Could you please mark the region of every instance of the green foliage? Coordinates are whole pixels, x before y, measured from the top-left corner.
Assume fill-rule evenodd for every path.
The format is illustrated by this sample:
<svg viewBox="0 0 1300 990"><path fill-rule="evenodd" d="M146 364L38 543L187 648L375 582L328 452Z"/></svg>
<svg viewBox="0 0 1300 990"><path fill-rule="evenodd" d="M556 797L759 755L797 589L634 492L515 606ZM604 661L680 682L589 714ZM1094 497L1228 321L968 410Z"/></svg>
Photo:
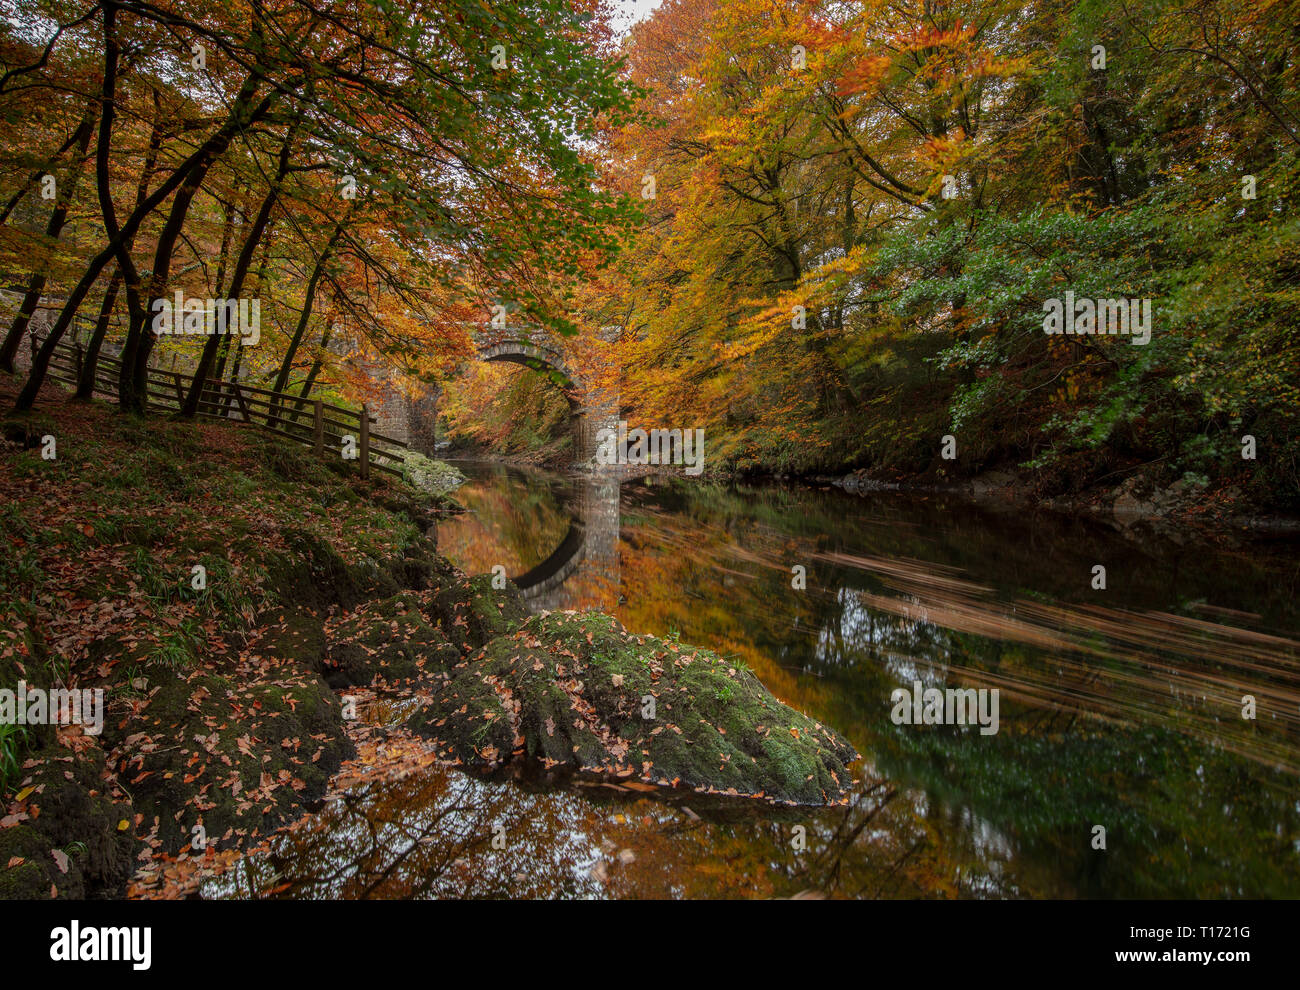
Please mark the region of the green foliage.
<svg viewBox="0 0 1300 990"><path fill-rule="evenodd" d="M644 417L669 418L687 409L710 430L710 456L736 468L819 471L868 466L883 476L1027 467L1044 494L1070 493L1138 468L1165 485L1191 470L1217 492L1241 485L1262 505L1300 506L1300 356L1295 317L1300 287L1298 69L1293 35L1267 5L1161 0L1020 6L982 0L920 11L862 0L809 14L817 29L793 12L778 25L745 0L701 16L665 8L629 48L631 62L662 120L654 129L630 128L627 142L660 168L655 221L623 265L639 335L627 358L639 373L624 392ZM1045 335L1044 301L1074 298L1150 300L1153 324L1147 345L1119 336ZM789 47L820 33L795 79L787 69ZM940 436L957 435L959 460L938 459ZM1258 460L1243 461L1239 448L1246 433L1258 440ZM1254 181L1255 199L1242 197L1246 175Z"/></svg>
<svg viewBox="0 0 1300 990"><path fill-rule="evenodd" d="M27 742L27 733L25 727L6 723L0 723L0 797L7 797L16 781L21 777L22 752Z"/></svg>

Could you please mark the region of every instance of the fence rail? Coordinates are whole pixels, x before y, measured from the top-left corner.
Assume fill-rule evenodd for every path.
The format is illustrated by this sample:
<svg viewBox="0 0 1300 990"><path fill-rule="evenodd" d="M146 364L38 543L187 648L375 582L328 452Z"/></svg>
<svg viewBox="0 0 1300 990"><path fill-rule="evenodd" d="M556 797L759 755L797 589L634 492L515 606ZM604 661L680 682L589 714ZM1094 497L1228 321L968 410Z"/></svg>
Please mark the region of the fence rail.
<svg viewBox="0 0 1300 990"><path fill-rule="evenodd" d="M360 413L319 400L217 379L206 380L198 404L198 415L208 418L250 423L278 436L313 449L320 456L328 447L341 452L345 437L352 437L362 476L369 477L371 467L399 477L404 459L398 451L408 448L404 442L373 431L375 420L364 403ZM165 411L179 411L195 379L190 375L150 368L147 372L149 407ZM55 347L46 377L76 389L84 367L84 353L80 343L59 342ZM121 360L101 353L96 364L94 390L99 394L116 398L121 370ZM35 334L31 338L33 354L40 345Z"/></svg>

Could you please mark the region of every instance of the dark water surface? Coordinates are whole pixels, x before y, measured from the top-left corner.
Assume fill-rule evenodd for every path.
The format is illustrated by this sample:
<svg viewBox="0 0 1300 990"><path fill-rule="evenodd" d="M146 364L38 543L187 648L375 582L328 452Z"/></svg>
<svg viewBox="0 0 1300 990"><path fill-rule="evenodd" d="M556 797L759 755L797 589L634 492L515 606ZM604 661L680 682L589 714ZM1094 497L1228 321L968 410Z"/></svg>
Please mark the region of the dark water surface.
<svg viewBox="0 0 1300 990"><path fill-rule="evenodd" d="M556 787L523 780L483 781L437 766L418 766L363 783L274 845L276 849L204 889L207 896L402 897L453 896L791 896L805 892L865 897L1300 897L1300 559L1295 542L1275 541L1229 551L1021 509L989 510L949 497L720 486L662 478L601 483L481 464L461 464L471 479L457 494L472 512L439 526L439 548L470 574L503 566L535 609L599 608L614 613L631 631L672 635L746 662L776 696L845 732L863 754L856 797L850 807L777 814L758 804L712 808L684 797L667 802L598 785ZM999 731L985 736L976 727L895 725L890 694L917 681L925 686L999 690ZM404 706L385 703L370 713L377 724L401 722ZM1106 589L1092 588L1097 564L1106 567ZM1242 718L1245 695L1253 696L1257 718ZM806 572L806 589L791 587L796 565Z"/></svg>

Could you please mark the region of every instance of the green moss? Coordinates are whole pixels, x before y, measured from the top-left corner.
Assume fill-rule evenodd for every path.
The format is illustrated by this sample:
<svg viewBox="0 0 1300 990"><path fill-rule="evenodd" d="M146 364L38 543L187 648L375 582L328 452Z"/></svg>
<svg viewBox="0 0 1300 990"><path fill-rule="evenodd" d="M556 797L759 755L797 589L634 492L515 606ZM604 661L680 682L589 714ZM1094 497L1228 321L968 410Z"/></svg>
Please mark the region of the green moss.
<svg viewBox="0 0 1300 990"><path fill-rule="evenodd" d="M434 495L445 495L465 482L466 478L458 469L444 462L431 458L412 450L403 453L402 473L405 480L414 487Z"/></svg>
<svg viewBox="0 0 1300 990"><path fill-rule="evenodd" d="M61 897L81 898L96 890L120 894L132 867L137 844L129 827L135 813L128 802L105 792L103 755L93 749L72 760L70 752L50 744L41 751L52 758L36 766L20 780L26 797L15 805L29 818L12 827L0 830L0 898L49 898L54 888ZM66 854L66 873L53 857L52 849ZM16 856L25 861L13 868L6 865ZM118 827L123 820L129 822L126 829Z"/></svg>
<svg viewBox="0 0 1300 990"><path fill-rule="evenodd" d="M508 586L502 589L493 588L491 575L481 575L468 579L458 576L432 597L425 613L429 620L437 623L444 636L463 653L467 654L517 627L528 615L514 588Z"/></svg>
<svg viewBox="0 0 1300 990"><path fill-rule="evenodd" d="M136 808L151 821L164 850L173 854L189 846L195 825L203 826L210 844L219 844L275 826L323 795L330 776L352 750L343 733L341 703L317 677L301 675L290 668L278 679L241 685L231 678L203 672L162 680L133 729L114 749L118 772L131 788Z"/></svg>
<svg viewBox="0 0 1300 990"><path fill-rule="evenodd" d="M246 426L121 415L100 403L66 403L9 426L22 443L4 448L0 526L15 545L0 561L0 596L6 603L6 622L0 632L0 677L46 686L54 675L75 687L106 687L111 712L94 753L109 754L89 790L128 789L168 853L187 847L190 827L202 820L211 839L232 842L284 820L323 793L329 776L348 750L339 701L322 681L327 644L320 616L379 598L364 635L350 637L352 644L388 653L371 666L386 679L424 677L425 665L441 671L464 656L439 631L445 615L432 601L432 589L452 587L455 573L424 534L439 499L388 477L360 478L356 465L323 458ZM13 777L32 756L63 778L52 728L38 726L0 738L0 776ZM93 622L98 637L55 658L36 631L50 626L50 609L74 602ZM7 890L48 897L50 863L0 873ZM119 882L116 874L90 872L83 885L55 878L62 894L96 894ZM77 840L92 848L118 826L72 814ZM58 439L58 460L44 462L28 440L50 434ZM429 593L426 600L400 610L392 601L405 588ZM491 614L473 638L480 644L501 628ZM24 843L25 824L0 831L7 842ZM191 578L196 563L207 569L207 587L195 590ZM95 565L69 571L64 562L85 555ZM75 767L92 766L91 755L77 754Z"/></svg>
<svg viewBox="0 0 1300 990"><path fill-rule="evenodd" d="M837 732L778 702L750 672L712 653L648 637L633 637L608 615L550 614L530 619L512 633L494 639L463 664L431 705L408 724L436 740L444 751L475 767L488 770L508 761L516 750L550 764L727 794L762 797L787 803L818 804L842 800L852 777L847 767L858 755Z"/></svg>

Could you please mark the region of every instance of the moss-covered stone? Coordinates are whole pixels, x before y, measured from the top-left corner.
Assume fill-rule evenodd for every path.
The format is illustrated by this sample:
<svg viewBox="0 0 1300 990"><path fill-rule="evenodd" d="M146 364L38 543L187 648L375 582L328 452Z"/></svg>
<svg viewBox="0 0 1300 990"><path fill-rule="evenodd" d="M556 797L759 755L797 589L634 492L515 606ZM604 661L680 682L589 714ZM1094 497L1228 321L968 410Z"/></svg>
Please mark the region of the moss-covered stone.
<svg viewBox="0 0 1300 990"><path fill-rule="evenodd" d="M280 601L322 610L332 605L351 606L365 597L367 580L355 567L351 567L331 545L308 530L284 529L279 533L285 544L285 551L269 554L266 563L272 590Z"/></svg>
<svg viewBox="0 0 1300 990"><path fill-rule="evenodd" d="M403 555L387 562L387 569L400 589L421 591L445 586L459 576L451 562L437 552L436 542L426 537L417 537L404 548Z"/></svg>
<svg viewBox="0 0 1300 990"><path fill-rule="evenodd" d="M402 475L404 479L414 487L434 495L445 495L461 485L467 480L464 474L452 465L426 456L414 450L408 450L403 453Z"/></svg>
<svg viewBox="0 0 1300 990"><path fill-rule="evenodd" d="M132 723L133 732L113 750L114 770L131 790L136 808L164 852L173 853L190 846L194 826L201 824L209 844L219 845L280 824L323 796L329 777L353 750L343 731L341 703L318 677L287 663L281 675L248 682L202 670L167 679L152 690L146 709Z"/></svg>
<svg viewBox="0 0 1300 990"><path fill-rule="evenodd" d="M265 632L259 643L260 649L306 670L322 675L325 670L326 637L322 621L308 612L297 610L287 610L280 621Z"/></svg>
<svg viewBox="0 0 1300 990"><path fill-rule="evenodd" d="M634 637L610 617L599 614L555 613L529 620L512 633L495 639L461 665L429 706L412 718L407 726L437 742L443 754L480 770L495 769L520 754L546 763L653 783L797 804L818 804L842 801L852 777L847 767L858 755L840 734L776 700L749 670L710 652L648 637Z"/></svg>

